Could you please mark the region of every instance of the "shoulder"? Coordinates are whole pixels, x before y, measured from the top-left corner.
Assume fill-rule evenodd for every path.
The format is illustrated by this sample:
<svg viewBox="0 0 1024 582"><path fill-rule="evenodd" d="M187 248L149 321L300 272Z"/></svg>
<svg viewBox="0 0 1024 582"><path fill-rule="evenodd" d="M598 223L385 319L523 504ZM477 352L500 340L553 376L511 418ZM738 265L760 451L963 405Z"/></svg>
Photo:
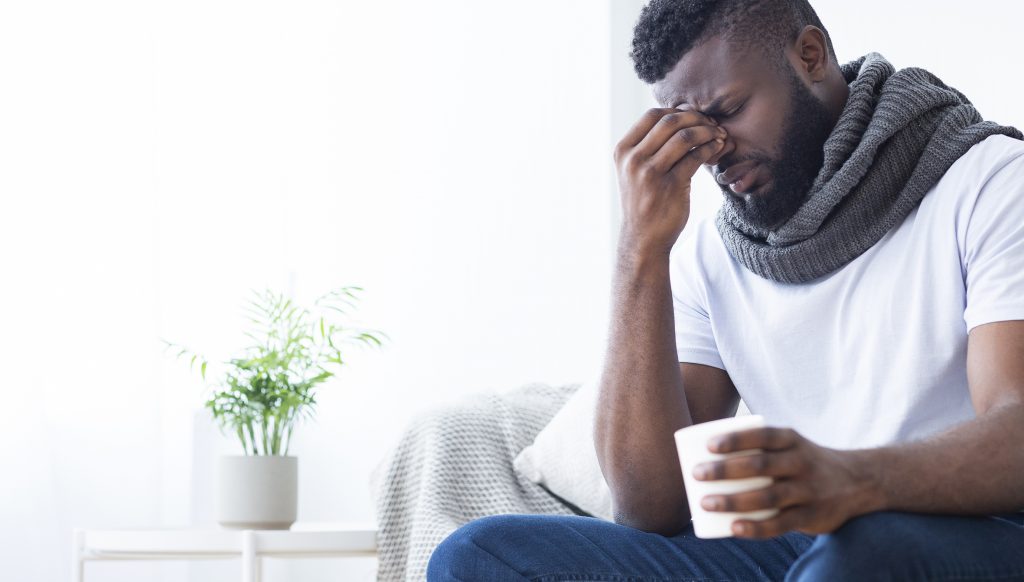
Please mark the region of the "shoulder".
<svg viewBox="0 0 1024 582"><path fill-rule="evenodd" d="M968 331L981 324L997 321L1018 320L1024 318L1024 304L1019 300L1024 292L1024 142L996 136L988 138L975 149L964 168L972 170L969 193L965 194L958 225L958 242L960 246L962 271L967 295L964 316Z"/></svg>
<svg viewBox="0 0 1024 582"><path fill-rule="evenodd" d="M1003 170L1018 171L1024 161L1024 141L1000 134L989 136L989 137L974 145L949 168L943 177L942 182L953 181L965 187L969 191L978 192L995 175Z"/></svg>
<svg viewBox="0 0 1024 582"><path fill-rule="evenodd" d="M965 243L968 228L977 212L986 212L987 203L978 203L987 197L982 193L992 190L1006 190L1006 184L1016 181L1024 184L1024 141L1001 135L993 135L974 145L952 164L921 202L921 215L934 217L937 223L945 224L947 220L952 220L962 250Z"/></svg>

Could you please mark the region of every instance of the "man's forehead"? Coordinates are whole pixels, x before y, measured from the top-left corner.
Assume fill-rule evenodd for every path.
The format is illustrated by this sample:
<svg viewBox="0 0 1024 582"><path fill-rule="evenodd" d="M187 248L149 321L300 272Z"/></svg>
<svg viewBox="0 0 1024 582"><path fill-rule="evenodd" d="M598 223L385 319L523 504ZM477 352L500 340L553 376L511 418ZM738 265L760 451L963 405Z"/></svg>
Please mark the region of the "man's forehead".
<svg viewBox="0 0 1024 582"><path fill-rule="evenodd" d="M697 84L687 85L680 84L676 85L670 84L655 86L654 96L658 103L665 107L692 108L700 111L720 109L723 104L735 96L744 92L745 84L734 82L724 82L719 84L710 82L702 82Z"/></svg>
<svg viewBox="0 0 1024 582"><path fill-rule="evenodd" d="M668 107L685 104L701 109L708 107L714 100L727 94L740 91L756 82L757 71L752 67L754 59L749 51L740 50L734 44L717 37L701 43L687 52L668 73L665 77L653 85L654 98L663 106Z"/></svg>
<svg viewBox="0 0 1024 582"><path fill-rule="evenodd" d="M661 88L661 91L655 90L654 97L659 104L665 107L675 107L687 109L694 109L700 111L719 110L725 102L743 92L743 87L735 84L729 84L718 87L707 84L701 86L683 87L676 88L670 87Z"/></svg>

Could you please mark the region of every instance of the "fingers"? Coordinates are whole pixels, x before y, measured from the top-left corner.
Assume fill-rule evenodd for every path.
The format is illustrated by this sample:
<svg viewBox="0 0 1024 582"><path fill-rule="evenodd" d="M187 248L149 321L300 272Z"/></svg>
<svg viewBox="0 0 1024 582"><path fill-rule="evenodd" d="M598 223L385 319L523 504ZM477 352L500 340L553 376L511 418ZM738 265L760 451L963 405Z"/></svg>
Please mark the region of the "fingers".
<svg viewBox="0 0 1024 582"><path fill-rule="evenodd" d="M737 479L761 476L778 477L793 477L803 474L808 467L804 456L795 450L780 452L767 452L702 463L694 467L694 476L697 480L706 481L726 479Z"/></svg>
<svg viewBox="0 0 1024 582"><path fill-rule="evenodd" d="M652 126L647 134L634 148L635 153L643 157L654 157L671 139L676 139L679 134L683 134L682 145L690 144L683 153L712 139L716 133L724 137L724 130L716 126L710 118L698 112L690 110L673 110L673 112L665 114ZM674 160L668 167L675 163ZM702 127L702 131L697 130Z"/></svg>
<svg viewBox="0 0 1024 582"><path fill-rule="evenodd" d="M739 512L744 512L778 508L784 508L807 503L813 499L813 493L805 482L783 480L774 483L769 487L753 491L724 495L709 495L701 498L701 506L708 511Z"/></svg>
<svg viewBox="0 0 1024 582"><path fill-rule="evenodd" d="M648 134L655 125L665 116L674 112L678 114L679 110L668 108L654 108L648 110L626 133L616 146L615 151L615 157L617 160L627 152L634 149Z"/></svg>
<svg viewBox="0 0 1024 582"><path fill-rule="evenodd" d="M714 120L696 111L665 108L654 108L647 111L627 132L617 145L615 149L615 159L619 160L629 152L645 159L654 155L672 136L678 130L699 125L716 126ZM693 143L691 147L699 145L703 142Z"/></svg>
<svg viewBox="0 0 1024 582"><path fill-rule="evenodd" d="M659 171L666 172L692 150L705 144L714 143L717 137L724 140L725 132L720 128L707 125L696 125L681 128L669 135L667 141L650 157L650 164Z"/></svg>
<svg viewBox="0 0 1024 582"><path fill-rule="evenodd" d="M682 159L679 159L671 169L671 173L675 175L680 179L690 180L700 167L702 165L708 163L710 159L724 151L725 147L725 141L721 138L717 138L687 152L682 152Z"/></svg>
<svg viewBox="0 0 1024 582"><path fill-rule="evenodd" d="M743 450L755 449L772 450L782 450L790 448L796 445L802 437L794 430L787 428L764 427L729 433L709 439L708 446L709 451L719 454L725 454Z"/></svg>
<svg viewBox="0 0 1024 582"><path fill-rule="evenodd" d="M780 536L790 531L801 529L802 526L811 522L814 516L814 511L810 506L804 505L783 509L774 517L764 520L736 520L733 524L733 533L738 536L746 538L757 538L762 539Z"/></svg>

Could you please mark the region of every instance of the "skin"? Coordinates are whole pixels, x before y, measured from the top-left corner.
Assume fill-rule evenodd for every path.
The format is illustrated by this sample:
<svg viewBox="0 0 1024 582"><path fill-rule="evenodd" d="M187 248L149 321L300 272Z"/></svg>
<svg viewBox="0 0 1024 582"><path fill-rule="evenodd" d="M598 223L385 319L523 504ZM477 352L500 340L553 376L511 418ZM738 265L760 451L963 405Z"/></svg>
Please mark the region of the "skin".
<svg viewBox="0 0 1024 582"><path fill-rule="evenodd" d="M787 111L789 95L784 74L717 37L692 48L653 90L663 107L649 110L625 135L614 150L623 210L613 288L613 320L594 427L595 445L601 467L611 489L616 522L650 532L674 536L688 525L690 517L673 435L678 428L734 415L740 397L725 370L676 362L668 254L689 218L690 180L702 164L716 175L755 152L776 156L784 128L777 111ZM1024 440L1024 322L1010 321L978 326L970 332L967 357L968 383L977 418L920 441L873 449L837 450L818 446L791 429L775 427L734 433L708 444L713 453L761 449L763 453L695 466L695 478L707 480L773 476L773 486L756 492L704 497L702 505L713 512L780 508L778 516L761 522L736 520L733 531L738 537L769 538L793 530L814 534L831 532L856 515L885 510L972 515L1003 513L1024 509L1024 448L1006 445ZM836 120L848 96L847 86L820 30L809 25L785 51L785 59ZM756 196L770 190L771 176L760 176L761 185L742 195ZM717 112L710 106L719 95L728 97ZM730 114L742 104L741 114Z"/></svg>

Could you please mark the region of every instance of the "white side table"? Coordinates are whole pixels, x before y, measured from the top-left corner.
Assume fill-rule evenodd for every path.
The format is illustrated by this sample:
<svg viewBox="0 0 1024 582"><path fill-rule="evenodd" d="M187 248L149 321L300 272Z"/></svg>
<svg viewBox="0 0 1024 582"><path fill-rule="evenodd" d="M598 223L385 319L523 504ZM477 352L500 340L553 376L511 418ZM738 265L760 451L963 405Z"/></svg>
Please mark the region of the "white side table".
<svg viewBox="0 0 1024 582"><path fill-rule="evenodd" d="M215 527L197 528L95 530L76 528L73 535L72 562L73 582L84 582L84 566L86 561L110 560L226 559L240 557L242 562L242 582L260 582L261 557L355 557L376 556L377 527L367 524L295 523L290 530L233 530Z"/></svg>

